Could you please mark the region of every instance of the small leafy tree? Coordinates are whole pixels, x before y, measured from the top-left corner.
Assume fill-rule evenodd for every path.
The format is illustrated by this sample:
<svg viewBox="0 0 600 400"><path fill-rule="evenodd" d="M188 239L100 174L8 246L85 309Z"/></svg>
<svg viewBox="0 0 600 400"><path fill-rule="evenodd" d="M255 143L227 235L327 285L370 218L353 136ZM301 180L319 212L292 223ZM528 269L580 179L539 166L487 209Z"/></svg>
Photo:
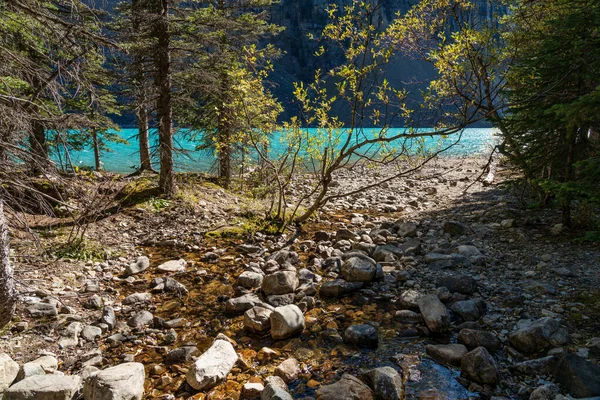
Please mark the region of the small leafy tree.
<svg viewBox="0 0 600 400"><path fill-rule="evenodd" d="M327 72L317 71L314 82L308 85L296 84L295 95L301 107L301 116L286 125L288 149L277 162L271 163L273 187L279 188L272 201L275 217L280 220L299 223L304 222L329 201L358 193L415 171L447 148L440 148L432 152L425 152L422 140L428 136L443 136L460 132L463 127L477 119L477 114L467 114L461 119L450 124L439 124L435 130L422 131L411 127L419 127L423 114L408 104L408 90L388 81L385 73L390 61L397 55L402 43L399 37L400 26L393 24L383 31L375 29L374 23L376 6L369 2L354 1L342 9L335 5L329 7L331 22L324 30L321 39L327 41L329 46L337 46L344 54L344 62ZM393 165L397 167L390 175L371 184L354 191L332 193L330 189L336 173L341 169L361 166L369 167L374 165ZM286 194L294 175L298 172L310 174L311 182L294 206L288 206ZM351 110L349 120L343 120L336 116L336 109L341 107ZM408 128L401 130L391 130L392 125L403 122ZM410 160L404 168L397 160ZM325 54L327 47L323 46L318 54Z"/></svg>

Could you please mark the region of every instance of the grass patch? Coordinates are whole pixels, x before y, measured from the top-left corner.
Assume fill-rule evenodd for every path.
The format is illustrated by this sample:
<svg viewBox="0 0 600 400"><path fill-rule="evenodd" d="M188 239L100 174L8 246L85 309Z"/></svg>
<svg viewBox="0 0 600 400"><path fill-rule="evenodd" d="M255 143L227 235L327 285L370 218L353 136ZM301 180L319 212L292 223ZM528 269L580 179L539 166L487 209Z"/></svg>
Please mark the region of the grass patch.
<svg viewBox="0 0 600 400"><path fill-rule="evenodd" d="M50 249L49 253L58 258L68 258L81 261L92 261L103 260L106 255L105 248L100 244L94 241L86 239L73 243L69 243Z"/></svg>

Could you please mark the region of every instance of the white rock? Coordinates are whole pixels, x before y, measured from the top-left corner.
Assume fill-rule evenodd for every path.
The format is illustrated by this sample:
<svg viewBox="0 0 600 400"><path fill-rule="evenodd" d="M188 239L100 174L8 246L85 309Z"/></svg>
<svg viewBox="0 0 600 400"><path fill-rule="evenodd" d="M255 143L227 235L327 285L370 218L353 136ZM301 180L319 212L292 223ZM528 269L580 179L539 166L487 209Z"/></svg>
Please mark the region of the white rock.
<svg viewBox="0 0 600 400"><path fill-rule="evenodd" d="M51 375L36 375L25 379L11 386L5 393L3 400L72 400L80 390L81 384L81 378L77 376Z"/></svg>
<svg viewBox="0 0 600 400"><path fill-rule="evenodd" d="M7 389L17 377L19 370L19 365L14 361L5 353L0 353L0 393Z"/></svg>
<svg viewBox="0 0 600 400"><path fill-rule="evenodd" d="M238 357L231 343L225 340L219 340L214 341L210 348L197 359L188 372L186 378L188 384L196 390L200 390L212 388L225 378L229 373L237 361Z"/></svg>
<svg viewBox="0 0 600 400"><path fill-rule="evenodd" d="M87 400L141 400L144 393L144 387L145 373L143 364L132 362L122 364L92 373L85 379L84 386L84 398Z"/></svg>
<svg viewBox="0 0 600 400"><path fill-rule="evenodd" d="M270 317L271 325L271 334L272 338L277 340L286 338L295 334L300 333L305 329L305 320L302 311L294 304L284 306L275 308Z"/></svg>
<svg viewBox="0 0 600 400"><path fill-rule="evenodd" d="M181 259L177 260L171 260L164 263L158 266L157 269L159 272L174 273L185 272L187 263L185 260Z"/></svg>
<svg viewBox="0 0 600 400"><path fill-rule="evenodd" d="M125 271L125 275L128 276L134 275L144 271L145 270L149 267L150 263L148 257L144 256L142 256L137 258L136 262L131 264L127 267Z"/></svg>

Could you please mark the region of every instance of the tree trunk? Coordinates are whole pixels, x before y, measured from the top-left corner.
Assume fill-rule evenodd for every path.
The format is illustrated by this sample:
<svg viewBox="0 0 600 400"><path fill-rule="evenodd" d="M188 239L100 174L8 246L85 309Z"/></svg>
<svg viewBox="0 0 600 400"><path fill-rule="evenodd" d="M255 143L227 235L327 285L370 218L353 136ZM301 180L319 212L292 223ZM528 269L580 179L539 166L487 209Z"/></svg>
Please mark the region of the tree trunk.
<svg viewBox="0 0 600 400"><path fill-rule="evenodd" d="M176 191L174 177L172 123L172 97L170 40L169 27L169 0L160 0L161 7L159 17L156 26L156 36L158 40L156 63L157 71L156 83L159 91L157 106L157 113L159 137L159 147L160 165L159 186L162 193L168 196L172 196Z"/></svg>
<svg viewBox="0 0 600 400"><path fill-rule="evenodd" d="M102 167L100 157L100 148L98 140L98 135L96 130L92 130L93 149L94 153L95 167L96 171L101 171Z"/></svg>
<svg viewBox="0 0 600 400"><path fill-rule="evenodd" d="M231 183L232 173L231 161L232 153L232 140L229 104L230 102L229 98L231 91L230 79L227 71L222 71L220 74L221 96L221 109L218 116L218 121L217 144L219 163L219 178L221 185L225 188L229 188Z"/></svg>
<svg viewBox="0 0 600 400"><path fill-rule="evenodd" d="M136 86L136 111L139 139L140 169L154 171L152 167L151 160L149 140L148 129L148 108L147 110L148 101L146 91L146 78L144 74L142 63L144 58L137 53L133 58L133 63L134 79ZM142 8L140 4L140 0L133 0L131 8L132 14L132 20L133 30L135 34L139 33L141 20L141 16Z"/></svg>
<svg viewBox="0 0 600 400"><path fill-rule="evenodd" d="M33 173L37 175L43 171L49 164L48 146L44 126L39 122L35 120L32 124L32 128L29 137L30 150L33 157L31 168Z"/></svg>
<svg viewBox="0 0 600 400"><path fill-rule="evenodd" d="M138 106L136 114L138 121L139 143L140 160L140 164L141 170L153 171L151 160L149 140L148 125L148 113L145 104L145 100L138 99Z"/></svg>
<svg viewBox="0 0 600 400"><path fill-rule="evenodd" d="M16 292L12 266L9 259L9 252L8 229L7 223L3 211L3 200L0 198L0 329L10 322L15 311L17 299L17 292Z"/></svg>
<svg viewBox="0 0 600 400"><path fill-rule="evenodd" d="M225 189L230 187L232 171L231 166L231 138L229 129L223 124L219 123L218 136L219 173L219 177L221 184Z"/></svg>
<svg viewBox="0 0 600 400"><path fill-rule="evenodd" d="M567 137L568 147L565 173L565 177L564 181L567 183L573 180L574 176L573 163L574 165L575 139L576 136L574 132L568 132ZM562 224L567 227L571 227L571 198L566 197L562 201Z"/></svg>

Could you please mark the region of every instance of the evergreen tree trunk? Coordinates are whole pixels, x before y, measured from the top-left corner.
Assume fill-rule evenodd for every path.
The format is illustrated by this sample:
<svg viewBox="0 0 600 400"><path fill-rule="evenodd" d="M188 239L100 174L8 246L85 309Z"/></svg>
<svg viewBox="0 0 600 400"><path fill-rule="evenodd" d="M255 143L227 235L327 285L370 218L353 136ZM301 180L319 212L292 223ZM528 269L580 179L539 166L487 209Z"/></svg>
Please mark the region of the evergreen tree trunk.
<svg viewBox="0 0 600 400"><path fill-rule="evenodd" d="M94 153L95 167L96 171L101 171L102 167L100 157L100 148L98 140L98 135L96 129L92 130L93 149Z"/></svg>
<svg viewBox="0 0 600 400"><path fill-rule="evenodd" d="M3 200L0 198L0 329L10 322L15 310L17 299L17 293L15 287L13 272L13 268L10 262L9 256L8 228L3 211Z"/></svg>
<svg viewBox="0 0 600 400"><path fill-rule="evenodd" d="M567 137L568 147L565 174L565 182L569 182L573 180L574 176L573 166L574 162L575 142L576 134L573 132L568 132ZM571 199L568 197L562 200L562 224L567 227L571 227Z"/></svg>
<svg viewBox="0 0 600 400"><path fill-rule="evenodd" d="M226 71L224 71L220 74L221 86L222 104L218 119L218 126L217 141L219 161L219 177L221 184L224 188L229 188L231 183L232 171L231 165L232 149L232 141L230 117L228 111L230 106L227 94L231 92L230 87L229 77Z"/></svg>
<svg viewBox="0 0 600 400"><path fill-rule="evenodd" d="M172 102L171 63L170 44L169 23L168 19L169 15L169 0L160 0L160 14L156 26L156 36L158 40L156 63L157 71L156 83L158 87L157 116L158 121L160 164L159 186L163 194L170 196L176 192L174 177L172 125Z"/></svg>
<svg viewBox="0 0 600 400"><path fill-rule="evenodd" d="M49 163L48 145L47 142L44 127L39 121L34 121L30 132L29 139L30 149L34 159L31 165L32 171L35 175L41 173L44 168L46 168Z"/></svg>
<svg viewBox="0 0 600 400"><path fill-rule="evenodd" d="M138 122L139 142L140 162L141 170L146 170L153 171L151 163L150 147L149 143L148 122L148 114L147 110L145 106L145 100L138 99L138 106L136 114Z"/></svg>
<svg viewBox="0 0 600 400"><path fill-rule="evenodd" d="M152 167L151 160L148 129L148 112L147 107L148 101L146 91L146 78L144 74L142 63L144 58L139 55L135 55L133 60L134 76L134 80L137 84L136 93L136 113L139 138L140 170L145 170L154 171ZM140 0L132 0L132 21L134 33L139 33L141 20L140 14L143 8L140 4Z"/></svg>

